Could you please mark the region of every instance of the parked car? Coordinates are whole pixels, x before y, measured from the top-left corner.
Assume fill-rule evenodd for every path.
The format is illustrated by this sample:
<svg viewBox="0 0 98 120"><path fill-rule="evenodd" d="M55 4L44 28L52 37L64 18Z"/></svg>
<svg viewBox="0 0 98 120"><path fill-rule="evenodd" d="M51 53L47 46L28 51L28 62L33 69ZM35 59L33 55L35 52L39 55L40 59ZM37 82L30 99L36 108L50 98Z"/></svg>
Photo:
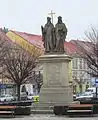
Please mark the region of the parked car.
<svg viewBox="0 0 98 120"><path fill-rule="evenodd" d="M73 99L75 102L76 98L76 94L73 94Z"/></svg>
<svg viewBox="0 0 98 120"><path fill-rule="evenodd" d="M29 94L27 97L27 100L33 100L33 96L35 96L33 94Z"/></svg>
<svg viewBox="0 0 98 120"><path fill-rule="evenodd" d="M21 100L27 100L27 96L26 92L22 92L20 95Z"/></svg>
<svg viewBox="0 0 98 120"><path fill-rule="evenodd" d="M96 87L92 87L90 88L89 88L85 91L87 92L96 93Z"/></svg>
<svg viewBox="0 0 98 120"><path fill-rule="evenodd" d="M31 94L27 96L27 100L33 100L35 102L39 102L39 95L35 95Z"/></svg>
<svg viewBox="0 0 98 120"><path fill-rule="evenodd" d="M1 95L0 98L1 103L2 102L7 101L14 101L15 99L12 95L6 94L5 95Z"/></svg>
<svg viewBox="0 0 98 120"><path fill-rule="evenodd" d="M20 100L24 101L27 100L27 96L26 92L22 92L20 95ZM18 96L17 93L14 97L16 101L18 100Z"/></svg>
<svg viewBox="0 0 98 120"><path fill-rule="evenodd" d="M89 92L84 92L86 93L82 93L78 96L76 96L76 100L80 101L83 100L89 100L93 98L95 96L93 94Z"/></svg>
<svg viewBox="0 0 98 120"><path fill-rule="evenodd" d="M81 94L77 93L75 94L73 94L73 100L76 101L76 97L77 97Z"/></svg>

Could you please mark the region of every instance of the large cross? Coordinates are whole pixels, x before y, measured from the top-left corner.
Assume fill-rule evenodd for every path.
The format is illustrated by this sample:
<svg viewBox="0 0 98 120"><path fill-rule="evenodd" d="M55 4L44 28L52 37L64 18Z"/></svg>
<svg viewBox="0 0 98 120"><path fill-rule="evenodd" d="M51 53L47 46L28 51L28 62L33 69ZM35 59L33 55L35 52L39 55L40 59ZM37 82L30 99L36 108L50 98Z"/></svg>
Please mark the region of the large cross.
<svg viewBox="0 0 98 120"><path fill-rule="evenodd" d="M51 15L52 22L53 24L53 15L54 15L56 14L52 12L52 9L50 13L47 14Z"/></svg>

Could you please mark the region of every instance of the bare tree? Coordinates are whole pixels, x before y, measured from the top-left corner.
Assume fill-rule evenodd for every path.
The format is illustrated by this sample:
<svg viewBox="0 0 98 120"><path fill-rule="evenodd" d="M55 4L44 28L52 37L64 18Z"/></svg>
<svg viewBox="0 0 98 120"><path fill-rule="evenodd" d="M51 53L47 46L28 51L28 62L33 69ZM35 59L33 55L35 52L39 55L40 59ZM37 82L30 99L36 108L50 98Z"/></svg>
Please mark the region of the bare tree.
<svg viewBox="0 0 98 120"><path fill-rule="evenodd" d="M40 91L41 87L43 83L43 76L40 71L36 72L38 71L34 71L33 74L33 75L32 79L36 82L38 89L38 94Z"/></svg>
<svg viewBox="0 0 98 120"><path fill-rule="evenodd" d="M82 91L82 85L84 81L84 77L85 73L84 71L81 75L80 73L78 77L75 75L73 75L73 79L79 86L80 93L82 93L83 89Z"/></svg>
<svg viewBox="0 0 98 120"><path fill-rule="evenodd" d="M92 71L87 72L90 74L94 77L98 77L98 30L97 30L93 28L92 27L92 31L85 35L88 37L88 38L90 42L91 43L89 47L91 49L89 51L85 51L85 54L87 62L88 68Z"/></svg>
<svg viewBox="0 0 98 120"><path fill-rule="evenodd" d="M81 43L77 42L77 45L81 51L82 54L81 54L85 59L87 62L88 70L86 71L87 73L92 75L94 77L98 77L98 30L93 28L92 27L90 32L86 32L85 35L86 33L86 40L88 41L80 42Z"/></svg>
<svg viewBox="0 0 98 120"><path fill-rule="evenodd" d="M9 47L10 41L8 39L8 38L3 30L0 28L0 67L2 64L2 57L3 59L6 53L8 45Z"/></svg>
<svg viewBox="0 0 98 120"><path fill-rule="evenodd" d="M18 100L20 100L20 86L25 83L31 78L33 74L32 73L38 62L38 58L40 54L38 53L37 48L34 52L34 48L31 55L28 51L27 51L19 47L18 48L16 47L14 48L9 48L6 53L6 57L3 59L4 69L3 68L4 73L4 77L5 77L13 81L17 86Z"/></svg>

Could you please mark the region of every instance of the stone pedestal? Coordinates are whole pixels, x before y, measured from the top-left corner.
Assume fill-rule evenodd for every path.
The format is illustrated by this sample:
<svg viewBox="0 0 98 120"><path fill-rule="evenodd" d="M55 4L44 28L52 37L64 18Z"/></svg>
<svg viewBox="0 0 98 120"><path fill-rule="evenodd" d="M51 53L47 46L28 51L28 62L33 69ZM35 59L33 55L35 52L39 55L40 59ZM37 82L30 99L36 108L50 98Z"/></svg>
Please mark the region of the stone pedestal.
<svg viewBox="0 0 98 120"><path fill-rule="evenodd" d="M70 85L69 84L69 62L70 62L72 58L69 56L65 54L54 54L52 55L45 55L41 56L39 60L40 60L40 63L43 63L43 85L40 92L39 101L40 105L42 103L46 103L47 105L51 105L50 104L54 106L57 105L66 105L70 104L73 100L72 89Z"/></svg>

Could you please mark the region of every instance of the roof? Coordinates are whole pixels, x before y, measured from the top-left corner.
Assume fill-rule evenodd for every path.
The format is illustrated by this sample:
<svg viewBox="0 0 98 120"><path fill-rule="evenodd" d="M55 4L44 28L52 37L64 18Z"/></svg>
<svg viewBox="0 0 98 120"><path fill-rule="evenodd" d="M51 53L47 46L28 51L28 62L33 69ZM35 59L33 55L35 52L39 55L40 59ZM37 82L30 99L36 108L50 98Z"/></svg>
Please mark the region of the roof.
<svg viewBox="0 0 98 120"><path fill-rule="evenodd" d="M87 41L75 40L71 40L70 42L77 46L80 51L81 49L82 53L84 49L85 50L89 52L90 50L91 52L92 46L93 44L91 42Z"/></svg>
<svg viewBox="0 0 98 120"><path fill-rule="evenodd" d="M40 49L44 49L42 40L42 36L41 35L37 35L24 32L14 31L11 30L11 32L12 32L18 35L26 40L30 43L40 48ZM65 41L64 47L65 45L65 51L69 54L76 54L78 51L79 53L79 51L76 45L70 42Z"/></svg>
<svg viewBox="0 0 98 120"><path fill-rule="evenodd" d="M23 38L30 43L41 49L44 49L42 40L42 36L41 35L37 35L24 32L14 31L11 30L11 32L12 32L19 36ZM64 44L65 50L68 54L75 56L73 55L78 55L82 53L82 52L78 46L78 44L82 44L86 49L86 46L88 50L87 44L88 45L89 42L82 41L76 40L72 40L68 42L66 40Z"/></svg>
<svg viewBox="0 0 98 120"><path fill-rule="evenodd" d="M38 47L39 48L43 49L43 44L41 35L30 34L25 32L11 31L13 32L26 40L32 44Z"/></svg>
<svg viewBox="0 0 98 120"><path fill-rule="evenodd" d="M14 44L9 38L8 36L7 38L7 36L3 29L1 27L0 29L0 40L2 40L6 41L6 43L10 45L14 45Z"/></svg>
<svg viewBox="0 0 98 120"><path fill-rule="evenodd" d="M65 46L65 50L68 54L73 55L79 54L80 52L79 48L74 44L70 41L69 42L65 41L64 48Z"/></svg>

